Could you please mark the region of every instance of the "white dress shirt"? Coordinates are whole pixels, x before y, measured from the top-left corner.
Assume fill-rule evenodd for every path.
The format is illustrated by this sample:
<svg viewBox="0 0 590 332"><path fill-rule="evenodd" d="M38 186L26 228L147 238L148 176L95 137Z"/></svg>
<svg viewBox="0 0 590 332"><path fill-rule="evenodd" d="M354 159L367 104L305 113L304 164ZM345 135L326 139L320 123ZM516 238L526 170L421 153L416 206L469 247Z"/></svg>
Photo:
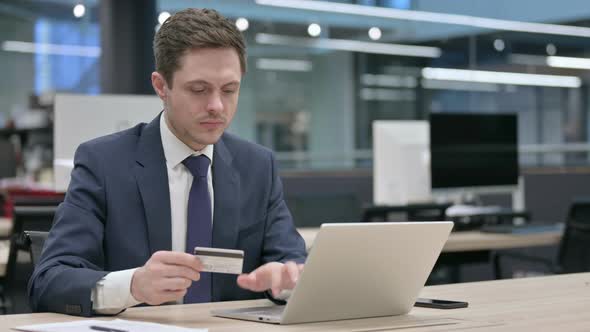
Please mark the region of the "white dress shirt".
<svg viewBox="0 0 590 332"><path fill-rule="evenodd" d="M208 145L202 150L196 152L179 140L170 130L165 120L166 111L164 111L160 119L160 132L166 163L170 196L172 251L185 252L186 240L187 205L193 177L189 170L182 164L183 160L192 155L197 156L203 154L207 156L211 161L207 175L208 188L211 200L211 209L213 218L214 196L211 169L213 162L213 145ZM141 303L131 295L130 287L133 274L137 268L109 273L98 281L91 294L93 308L97 313L106 314L115 314L127 308Z"/></svg>

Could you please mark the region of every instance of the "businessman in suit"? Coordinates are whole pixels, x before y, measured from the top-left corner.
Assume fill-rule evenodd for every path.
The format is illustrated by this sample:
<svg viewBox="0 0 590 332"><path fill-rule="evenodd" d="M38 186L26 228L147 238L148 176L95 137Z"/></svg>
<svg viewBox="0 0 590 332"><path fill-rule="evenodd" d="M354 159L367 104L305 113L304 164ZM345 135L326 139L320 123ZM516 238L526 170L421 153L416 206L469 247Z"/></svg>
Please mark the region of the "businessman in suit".
<svg viewBox="0 0 590 332"><path fill-rule="evenodd" d="M224 132L236 112L241 79L246 70L244 39L233 23L212 10L187 9L179 12L165 22L154 38L156 68L151 77L154 89L163 102L164 111L149 124L142 123L130 129L80 144L75 155L74 167L65 200L59 207L42 255L29 283L29 296L33 310L89 316L93 314L115 314L136 304L191 303L258 298L266 290L274 296L295 286L306 256L304 242L295 229L283 196L282 188L273 155L269 150ZM237 249L245 250L244 273L239 276L201 272L201 262L192 253L195 246Z"/></svg>

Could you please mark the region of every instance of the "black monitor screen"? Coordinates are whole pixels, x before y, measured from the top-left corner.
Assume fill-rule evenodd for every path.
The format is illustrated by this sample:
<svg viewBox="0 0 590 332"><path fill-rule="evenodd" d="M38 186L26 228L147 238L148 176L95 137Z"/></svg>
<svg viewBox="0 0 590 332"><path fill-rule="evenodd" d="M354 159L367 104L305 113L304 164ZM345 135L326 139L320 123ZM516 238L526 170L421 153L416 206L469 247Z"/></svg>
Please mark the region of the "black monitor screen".
<svg viewBox="0 0 590 332"><path fill-rule="evenodd" d="M477 114L455 113L432 113L430 117L430 135L432 188L443 188L485 186L517 185L519 171L517 145L517 114Z"/></svg>

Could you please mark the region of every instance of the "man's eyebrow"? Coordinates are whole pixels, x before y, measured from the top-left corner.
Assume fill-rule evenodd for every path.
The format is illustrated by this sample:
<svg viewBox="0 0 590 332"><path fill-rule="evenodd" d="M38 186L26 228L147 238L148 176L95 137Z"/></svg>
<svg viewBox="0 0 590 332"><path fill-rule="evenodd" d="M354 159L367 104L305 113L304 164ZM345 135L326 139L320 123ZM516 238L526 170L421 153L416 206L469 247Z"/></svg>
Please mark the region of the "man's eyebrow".
<svg viewBox="0 0 590 332"><path fill-rule="evenodd" d="M204 80L198 79L196 80L194 80L186 82L185 85L200 84L204 84L209 85L210 83Z"/></svg>
<svg viewBox="0 0 590 332"><path fill-rule="evenodd" d="M238 85L241 83L238 81L232 81L230 82L229 82L223 85L223 86Z"/></svg>
<svg viewBox="0 0 590 332"><path fill-rule="evenodd" d="M205 80L197 79L198 80L194 80L186 82L185 85L203 84L204 85L212 85L211 83ZM240 83L240 81L235 80L223 84L222 86L237 85L241 84Z"/></svg>

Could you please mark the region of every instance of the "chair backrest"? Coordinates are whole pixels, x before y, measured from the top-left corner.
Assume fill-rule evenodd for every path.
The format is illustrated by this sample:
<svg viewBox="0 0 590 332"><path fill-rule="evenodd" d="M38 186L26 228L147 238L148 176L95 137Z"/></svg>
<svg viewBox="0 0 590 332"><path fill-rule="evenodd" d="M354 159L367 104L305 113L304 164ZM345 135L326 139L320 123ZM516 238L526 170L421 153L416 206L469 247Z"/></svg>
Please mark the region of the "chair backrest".
<svg viewBox="0 0 590 332"><path fill-rule="evenodd" d="M18 251L29 251L30 249L24 234L24 230L48 231L51 227L57 206L41 205L43 206L27 206L15 205L13 208L13 226L7 263L5 277L9 282L16 277L14 274L16 270L17 258Z"/></svg>
<svg viewBox="0 0 590 332"><path fill-rule="evenodd" d="M25 236L26 240L29 245L31 260L35 267L39 261L45 241L49 233L50 232L36 231L24 231Z"/></svg>
<svg viewBox="0 0 590 332"><path fill-rule="evenodd" d="M11 142L7 140L0 139L0 178L10 178L16 176L17 163L16 154L13 146Z"/></svg>
<svg viewBox="0 0 590 332"><path fill-rule="evenodd" d="M574 201L570 208L566 225L558 256L558 261L560 272L565 273L586 272L590 271L590 197L588 198L579 198Z"/></svg>

